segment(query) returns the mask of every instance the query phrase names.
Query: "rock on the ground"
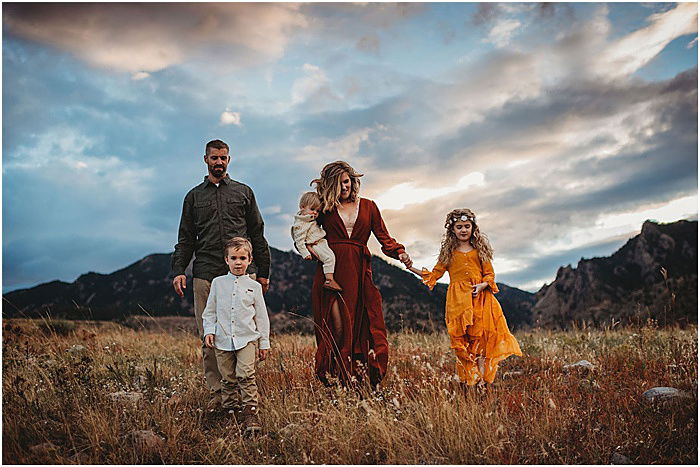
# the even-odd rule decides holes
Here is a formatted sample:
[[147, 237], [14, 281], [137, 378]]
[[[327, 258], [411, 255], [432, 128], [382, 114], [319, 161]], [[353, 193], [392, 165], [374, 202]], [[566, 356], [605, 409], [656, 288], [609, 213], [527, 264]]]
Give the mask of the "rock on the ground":
[[165, 442], [161, 437], [151, 430], [136, 430], [129, 433], [129, 437], [137, 449], [143, 453], [150, 453], [161, 450], [165, 446]]
[[627, 457], [619, 453], [615, 452], [614, 452], [611, 457], [610, 462], [613, 465], [630, 465], [634, 463]]
[[79, 344], [76, 344], [66, 350], [69, 353], [74, 354], [78, 354], [86, 350], [84, 346]]
[[108, 395], [111, 400], [115, 402], [122, 403], [131, 404], [135, 405], [144, 398], [143, 393], [137, 392], [121, 391], [111, 393]]
[[688, 398], [691, 396], [684, 391], [679, 390], [675, 388], [669, 387], [655, 387], [644, 392], [642, 395], [645, 399], [650, 402], [663, 402]]
[[583, 369], [590, 371], [594, 370], [594, 365], [590, 362], [586, 360], [581, 360], [577, 362], [572, 364], [565, 365], [562, 367], [566, 370], [570, 370]]

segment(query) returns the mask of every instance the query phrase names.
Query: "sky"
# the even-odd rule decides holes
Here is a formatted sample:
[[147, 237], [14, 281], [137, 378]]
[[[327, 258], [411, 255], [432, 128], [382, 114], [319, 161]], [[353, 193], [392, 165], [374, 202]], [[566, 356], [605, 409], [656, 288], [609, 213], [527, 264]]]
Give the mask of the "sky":
[[[150, 254], [173, 252], [184, 194], [207, 175], [203, 158], [205, 142], [219, 137], [231, 146], [230, 176], [252, 187], [264, 218], [269, 245], [286, 251], [293, 248], [289, 231], [300, 195], [328, 161], [345, 160], [362, 174], [361, 196], [376, 200], [391, 234], [404, 245], [418, 267], [432, 267], [438, 254], [446, 213], [455, 208], [470, 207], [494, 247], [497, 281], [533, 292], [555, 279], [557, 269], [585, 258], [610, 255], [640, 231], [643, 220], [697, 219], [698, 160], [697, 3], [507, 3], [313, 4], [303, 3], [41, 4], [3, 3], [2, 116], [2, 292], [56, 280], [71, 282], [85, 272], [111, 273]], [[382, 255], [373, 238], [370, 250]]]

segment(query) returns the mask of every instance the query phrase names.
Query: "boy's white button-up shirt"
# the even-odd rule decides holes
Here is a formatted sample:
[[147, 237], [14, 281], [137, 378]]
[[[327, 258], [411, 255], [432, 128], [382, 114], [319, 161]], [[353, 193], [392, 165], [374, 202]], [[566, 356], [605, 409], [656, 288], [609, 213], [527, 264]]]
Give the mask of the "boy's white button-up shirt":
[[266, 307], [263, 296], [261, 284], [247, 275], [237, 276], [229, 272], [227, 275], [214, 278], [211, 284], [211, 288], [203, 315], [203, 325], [204, 335], [215, 334], [215, 347], [220, 350], [233, 351], [241, 349], [251, 342], [259, 339], [259, 349], [270, 349], [269, 334], [270, 325]]

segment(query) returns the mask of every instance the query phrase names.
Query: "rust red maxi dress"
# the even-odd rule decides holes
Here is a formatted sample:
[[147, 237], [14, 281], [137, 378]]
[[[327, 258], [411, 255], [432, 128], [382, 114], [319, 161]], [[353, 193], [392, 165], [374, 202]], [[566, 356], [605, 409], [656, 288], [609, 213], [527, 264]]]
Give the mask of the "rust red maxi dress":
[[[341, 383], [346, 384], [361, 380], [364, 374], [368, 374], [372, 385], [378, 384], [386, 373], [388, 358], [388, 344], [382, 309], [381, 295], [373, 282], [370, 263], [371, 255], [367, 245], [370, 233], [374, 233], [386, 255], [396, 259], [404, 251], [404, 247], [391, 237], [383, 221], [379, 210], [372, 200], [361, 198], [357, 218], [350, 237], [342, 220], [336, 209], [321, 217], [320, 221], [326, 233], [326, 238], [336, 257], [334, 278], [343, 287], [342, 301], [338, 294], [323, 288], [324, 276], [321, 264], [318, 264], [312, 288], [312, 305], [317, 345], [315, 360], [315, 374], [325, 384], [330, 384], [329, 379], [337, 378]], [[338, 301], [343, 329], [343, 334], [340, 342], [335, 342], [331, 331], [330, 310], [334, 300]]]

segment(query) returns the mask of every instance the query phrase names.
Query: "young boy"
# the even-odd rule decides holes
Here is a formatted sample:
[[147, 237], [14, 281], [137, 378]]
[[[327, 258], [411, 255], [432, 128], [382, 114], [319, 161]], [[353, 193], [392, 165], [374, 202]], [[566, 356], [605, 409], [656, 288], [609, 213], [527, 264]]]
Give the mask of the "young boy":
[[244, 433], [253, 433], [261, 430], [258, 414], [258, 396], [255, 374], [256, 353], [260, 360], [266, 359], [269, 347], [269, 321], [260, 283], [250, 278], [246, 272], [252, 260], [252, 245], [246, 238], [236, 237], [227, 242], [224, 249], [225, 259], [230, 271], [227, 275], [214, 278], [211, 284], [211, 289], [206, 306], [203, 312], [203, 327], [206, 346], [215, 349], [217, 364], [222, 376], [222, 407], [234, 414], [242, 410], [241, 416]]
[[342, 292], [342, 287], [334, 280], [335, 260], [335, 256], [328, 244], [325, 238], [326, 233], [323, 229], [316, 221], [321, 205], [321, 201], [316, 192], [307, 192], [302, 195], [299, 204], [300, 211], [295, 216], [295, 220], [292, 229], [292, 236], [296, 247], [300, 254], [307, 260], [312, 259], [311, 252], [315, 254], [323, 264], [323, 271], [326, 279], [323, 285], [324, 288], [338, 292]]

